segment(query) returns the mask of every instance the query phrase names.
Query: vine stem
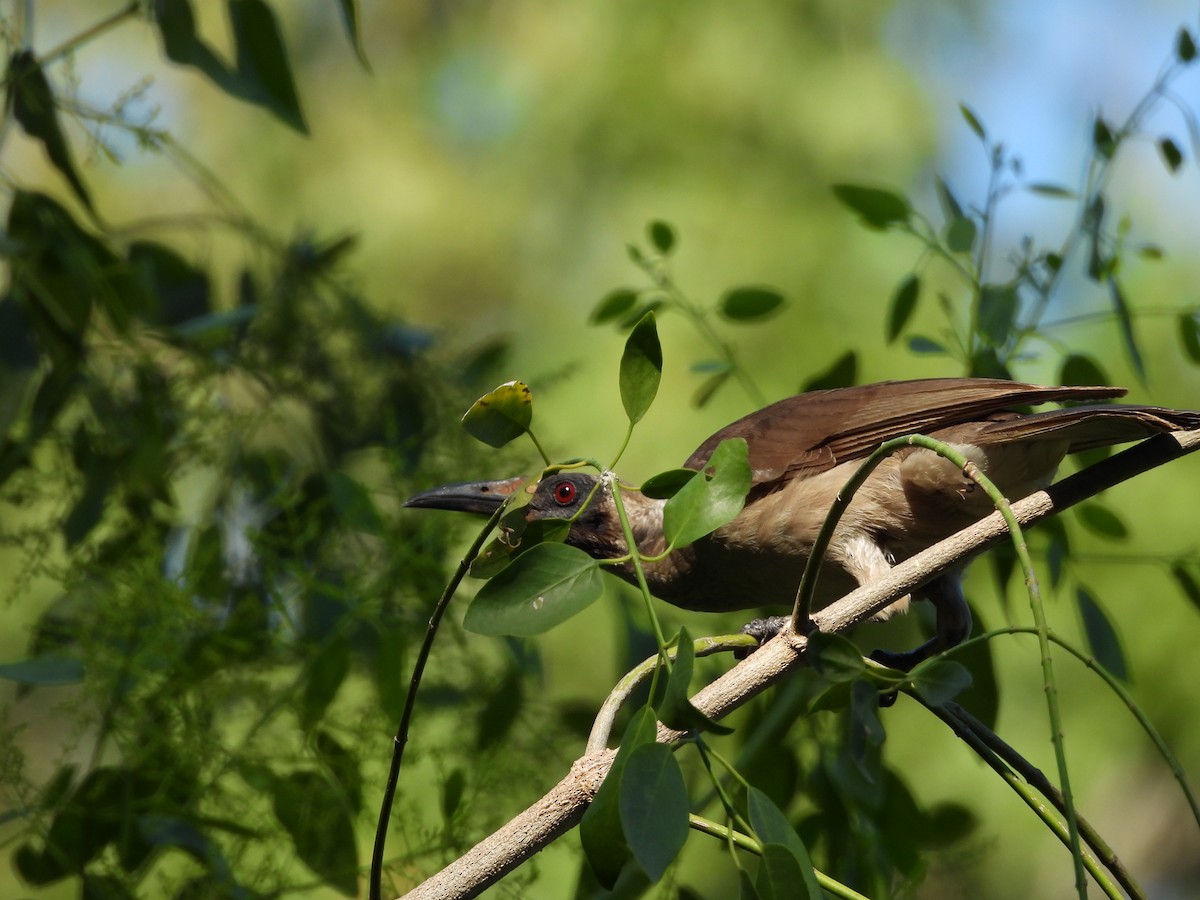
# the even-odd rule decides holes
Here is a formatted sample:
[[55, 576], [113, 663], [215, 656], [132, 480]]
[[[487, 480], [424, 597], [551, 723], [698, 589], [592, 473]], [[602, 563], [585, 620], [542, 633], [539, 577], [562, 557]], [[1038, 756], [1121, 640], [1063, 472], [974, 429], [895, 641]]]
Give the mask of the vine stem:
[[934, 452], [958, 466], [964, 474], [983, 489], [1006, 523], [1023, 573], [1037, 632], [1051, 734], [1063, 796], [1069, 841], [1075, 867], [1076, 887], [1080, 900], [1086, 900], [1087, 889], [1085, 869], [1074, 802], [1070, 786], [1056, 682], [1054, 676], [1047, 625], [1037, 579], [1022, 530], [1005, 497], [971, 460], [942, 442], [923, 435], [910, 435], [885, 442], [862, 463], [839, 493], [823, 523], [803, 572], [792, 615], [791, 629], [802, 634], [809, 628], [811, 610], [819, 569], [837, 525], [856, 492], [880, 463], [898, 451], [912, 447], [918, 447]]
[[440, 623], [453, 596], [476, 556], [500, 519], [505, 508], [502, 504], [491, 516], [459, 563], [453, 575], [440, 596], [428, 621], [427, 629], [415, 663], [399, 726], [393, 740], [393, 754], [381, 804], [374, 845], [369, 880], [369, 900], [382, 900], [381, 885], [384, 855], [388, 827], [418, 690]]

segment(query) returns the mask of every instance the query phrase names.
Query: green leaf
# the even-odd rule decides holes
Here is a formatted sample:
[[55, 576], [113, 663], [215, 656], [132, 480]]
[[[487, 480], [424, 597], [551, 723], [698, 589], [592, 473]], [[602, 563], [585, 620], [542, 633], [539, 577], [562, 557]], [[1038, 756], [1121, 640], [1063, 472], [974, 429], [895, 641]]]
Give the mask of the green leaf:
[[20, 50], [11, 57], [7, 75], [8, 89], [6, 104], [15, 119], [29, 136], [41, 143], [50, 161], [66, 179], [77, 197], [89, 210], [94, 211], [90, 195], [73, 163], [69, 145], [58, 121], [54, 94], [41, 66], [31, 50]]
[[155, 242], [139, 241], [130, 245], [128, 253], [130, 266], [146, 297], [140, 314], [153, 324], [172, 326], [190, 322], [210, 313], [210, 287], [207, 274], [191, 265], [173, 250]]
[[1177, 144], [1169, 138], [1164, 137], [1159, 140], [1157, 146], [1170, 172], [1174, 173], [1178, 171], [1182, 165], [1183, 161], [1183, 155]]
[[476, 439], [493, 447], [500, 448], [529, 430], [532, 417], [532, 392], [524, 382], [511, 381], [501, 385], [478, 399], [464, 415], [462, 421], [464, 428]]
[[84, 492], [63, 522], [63, 535], [68, 548], [73, 548], [85, 538], [100, 521], [103, 516], [107, 500], [114, 481], [114, 472], [109, 461], [102, 458], [92, 457], [85, 468], [85, 479]]
[[659, 710], [659, 717], [663, 724], [681, 731], [708, 731], [718, 734], [730, 734], [734, 729], [719, 724], [702, 713], [690, 701], [690, 684], [694, 666], [694, 643], [686, 627], [681, 627], [676, 643], [676, 657], [666, 684]]
[[0, 678], [27, 685], [36, 686], [62, 685], [79, 683], [84, 680], [85, 670], [82, 661], [73, 658], [58, 656], [39, 656], [17, 662], [0, 664]]
[[1176, 46], [1176, 54], [1179, 60], [1185, 64], [1193, 61], [1196, 57], [1197, 51], [1196, 42], [1189, 30], [1185, 27], [1180, 27], [1177, 35]]
[[[782, 855], [776, 865], [772, 865], [771, 890], [785, 884], [776, 880], [775, 875], [786, 871], [791, 875], [790, 888], [765, 896], [794, 897], [808, 897], [818, 900], [824, 896], [819, 886], [809, 854], [801, 839], [784, 814], [766, 794], [751, 785], [747, 790], [747, 803], [750, 822], [756, 836], [764, 845], [764, 852], [767, 847], [782, 848], [791, 862], [784, 864]], [[778, 856], [778, 850], [771, 851]]]
[[338, 0], [344, 26], [356, 56], [362, 66], [366, 71], [370, 72], [371, 68], [365, 52], [361, 32], [358, 0]]
[[718, 304], [719, 313], [731, 321], [742, 322], [765, 318], [780, 309], [785, 301], [780, 293], [772, 289], [759, 287], [742, 287], [729, 290], [722, 297]]
[[465, 791], [466, 777], [463, 768], [456, 768], [450, 773], [442, 787], [441, 804], [441, 809], [444, 822], [449, 823], [459, 808]]
[[1177, 562], [1171, 566], [1171, 575], [1189, 601], [1200, 611], [1200, 584], [1197, 580], [1182, 562]]
[[301, 728], [307, 733], [319, 723], [349, 673], [350, 667], [350, 647], [345, 638], [334, 636], [326, 641], [310, 658], [304, 678], [298, 713]]
[[668, 499], [673, 496], [693, 478], [697, 475], [697, 471], [690, 469], [672, 469], [655, 475], [645, 481], [641, 486], [641, 492], [644, 496], [654, 499]]
[[951, 252], [958, 253], [970, 253], [973, 248], [977, 232], [977, 227], [974, 221], [968, 217], [962, 216], [951, 221], [946, 230], [946, 245]]
[[1098, 156], [1105, 160], [1110, 160], [1115, 154], [1117, 143], [1116, 136], [1109, 125], [1101, 116], [1097, 115], [1093, 124], [1093, 146]]
[[659, 743], [643, 743], [631, 752], [620, 775], [619, 807], [622, 830], [638, 864], [653, 882], [657, 882], [676, 857], [686, 841], [688, 830], [689, 800], [684, 780], [671, 748]]
[[631, 424], [636, 424], [645, 414], [656, 396], [661, 378], [663, 360], [653, 312], [647, 312], [635, 326], [626, 341], [619, 372], [619, 386], [623, 405]]
[[636, 748], [655, 741], [657, 730], [657, 718], [650, 706], [643, 706], [633, 716], [626, 730], [609, 772], [580, 822], [580, 838], [587, 861], [600, 884], [611, 890], [625, 865], [632, 855], [622, 828], [620, 805], [622, 773], [629, 758]]
[[909, 350], [914, 353], [922, 355], [948, 355], [947, 349], [941, 344], [923, 335], [913, 335], [908, 338], [907, 345]]
[[601, 573], [598, 563], [580, 549], [564, 544], [542, 542], [519, 556], [505, 569], [493, 577], [482, 587], [466, 612], [463, 624], [466, 629], [479, 634], [529, 636], [545, 632], [581, 611], [598, 599], [602, 591]]
[[833, 190], [838, 199], [851, 210], [856, 213], [868, 228], [883, 229], [893, 224], [907, 221], [911, 214], [911, 207], [906, 198], [892, 191], [849, 184], [833, 185]]
[[639, 292], [629, 288], [620, 288], [609, 293], [593, 308], [588, 320], [592, 324], [601, 324], [621, 318], [633, 307], [639, 296]]
[[358, 862], [353, 823], [341, 793], [324, 774], [313, 770], [299, 770], [273, 780], [271, 790], [276, 818], [290, 836], [298, 858], [326, 884], [346, 896], [358, 896]]
[[947, 184], [940, 176], [935, 176], [935, 184], [938, 198], [946, 223], [964, 216], [963, 208]]
[[1079, 520], [1088, 530], [1099, 536], [1113, 540], [1125, 540], [1128, 536], [1128, 529], [1118, 515], [1109, 508], [1097, 501], [1092, 500], [1081, 504], [1077, 507]]
[[353, 530], [377, 536], [383, 533], [385, 526], [382, 518], [366, 487], [342, 471], [334, 471], [327, 476], [327, 485], [332, 504], [346, 526]]
[[669, 223], [661, 220], [652, 220], [646, 228], [651, 245], [660, 253], [664, 255], [669, 254], [675, 246], [677, 241], [675, 230]]
[[907, 325], [916, 309], [920, 291], [920, 278], [913, 272], [899, 284], [892, 297], [886, 333], [886, 340], [888, 344], [893, 343]]
[[1075, 199], [1077, 195], [1074, 191], [1063, 186], [1049, 183], [1032, 183], [1026, 187], [1030, 192], [1051, 198], [1066, 199]]
[[979, 328], [982, 335], [993, 347], [1002, 347], [1012, 334], [1019, 305], [1019, 299], [1014, 285], [997, 286], [993, 285], [983, 285], [979, 300]]
[[1080, 585], [1075, 593], [1091, 654], [1104, 669], [1117, 678], [1128, 683], [1129, 679], [1128, 668], [1117, 632], [1108, 617], [1090, 592]]
[[1186, 354], [1192, 362], [1200, 364], [1200, 314], [1193, 312], [1181, 314], [1178, 319], [1178, 326], [1181, 340]]
[[857, 353], [849, 349], [836, 359], [828, 368], [805, 381], [801, 387], [801, 392], [850, 386], [857, 382], [858, 374], [858, 362]]
[[1089, 356], [1077, 353], [1071, 353], [1062, 363], [1058, 383], [1064, 385], [1077, 385], [1084, 386], [1109, 384], [1108, 378], [1096, 361]]
[[153, 0], [153, 14], [163, 41], [164, 53], [168, 59], [176, 63], [195, 67], [228, 94], [244, 100], [244, 92], [237, 77], [197, 34], [194, 14], [189, 0]]
[[742, 511], [751, 483], [747, 444], [743, 438], [722, 441], [713, 452], [701, 476], [692, 478], [663, 508], [663, 530], [668, 543], [675, 548], [686, 546], [733, 520]]
[[715, 373], [703, 382], [693, 395], [692, 402], [698, 408], [705, 406], [715, 393], [733, 374], [733, 369], [728, 367]]
[[809, 635], [806, 654], [809, 664], [817, 674], [832, 682], [849, 682], [863, 674], [866, 668], [861, 652], [851, 641], [839, 635], [814, 632]]
[[986, 133], [981, 121], [972, 109], [965, 104], [959, 103], [959, 110], [965, 122], [981, 141], [986, 141]]
[[282, 121], [302, 134], [308, 133], [283, 39], [273, 12], [262, 0], [228, 0], [228, 10], [236, 48], [236, 67], [244, 98], [259, 104], [273, 113]]
[[910, 676], [913, 686], [919, 695], [931, 706], [942, 706], [952, 700], [961, 692], [971, 685], [972, 679], [968, 670], [958, 662], [937, 658], [933, 658], [922, 663], [913, 669]]

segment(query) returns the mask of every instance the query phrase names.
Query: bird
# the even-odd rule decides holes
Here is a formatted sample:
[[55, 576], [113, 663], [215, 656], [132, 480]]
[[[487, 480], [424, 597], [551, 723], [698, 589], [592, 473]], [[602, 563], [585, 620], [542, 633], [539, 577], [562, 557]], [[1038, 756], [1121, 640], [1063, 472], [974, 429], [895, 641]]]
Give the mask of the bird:
[[[1088, 402], [1122, 397], [1127, 390], [1111, 386], [1044, 386], [990, 378], [935, 378], [891, 381], [800, 393], [744, 416], [708, 437], [684, 462], [683, 468], [702, 471], [723, 439], [745, 438], [752, 478], [745, 505], [736, 518], [697, 541], [643, 567], [651, 594], [686, 610], [720, 612], [793, 604], [802, 572], [830, 506], [864, 459], [886, 440], [918, 433], [946, 442], [974, 462], [1011, 502], [1048, 486], [1067, 454], [1134, 441], [1160, 433], [1200, 428], [1200, 412], [1151, 406]], [[858, 489], [834, 532], [818, 574], [814, 610], [886, 574], [891, 567], [991, 513], [994, 504], [959, 467], [928, 449], [908, 446], [887, 458]], [[551, 469], [537, 482], [524, 487], [530, 494], [524, 521], [570, 519], [566, 542], [601, 560], [621, 559], [629, 553], [610, 492], [597, 488], [597, 475]], [[936, 613], [935, 637], [913, 650], [871, 654], [878, 661], [903, 671], [967, 638], [973, 621], [962, 588], [965, 565], [945, 571], [917, 590], [918, 598], [932, 602]], [[415, 494], [404, 505], [490, 515], [527, 480], [516, 478], [450, 484]], [[640, 554], [651, 557], [668, 549], [662, 526], [665, 501], [623, 487], [621, 495]], [[746, 630], [763, 640], [779, 630], [786, 618], [771, 617], [750, 622]], [[881, 621], [908, 610], [912, 597], [904, 596], [874, 616]], [[622, 579], [636, 584], [633, 566], [624, 562], [610, 567]], [[1027, 407], [1052, 402], [1080, 404], [1033, 412]]]

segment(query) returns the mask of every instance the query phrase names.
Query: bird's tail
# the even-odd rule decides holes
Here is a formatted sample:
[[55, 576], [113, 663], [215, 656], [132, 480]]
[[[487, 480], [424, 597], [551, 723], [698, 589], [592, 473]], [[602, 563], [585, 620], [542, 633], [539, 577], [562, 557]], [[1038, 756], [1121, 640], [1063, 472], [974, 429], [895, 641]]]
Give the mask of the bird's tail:
[[1140, 440], [1156, 434], [1200, 429], [1200, 411], [1133, 405], [1096, 405], [1073, 407], [1029, 414], [1014, 419], [997, 421], [984, 427], [979, 437], [999, 441], [1014, 441], [1048, 439], [1069, 441], [1069, 453]]

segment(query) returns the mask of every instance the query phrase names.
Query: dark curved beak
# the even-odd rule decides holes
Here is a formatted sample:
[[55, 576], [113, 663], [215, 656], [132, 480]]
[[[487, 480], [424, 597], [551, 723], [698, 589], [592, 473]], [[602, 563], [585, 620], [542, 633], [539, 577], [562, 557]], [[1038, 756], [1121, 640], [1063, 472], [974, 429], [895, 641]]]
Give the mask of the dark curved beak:
[[449, 484], [422, 492], [405, 501], [404, 507], [437, 509], [464, 512], [488, 516], [492, 514], [504, 501], [525, 483], [526, 479], [522, 475], [504, 480]]

